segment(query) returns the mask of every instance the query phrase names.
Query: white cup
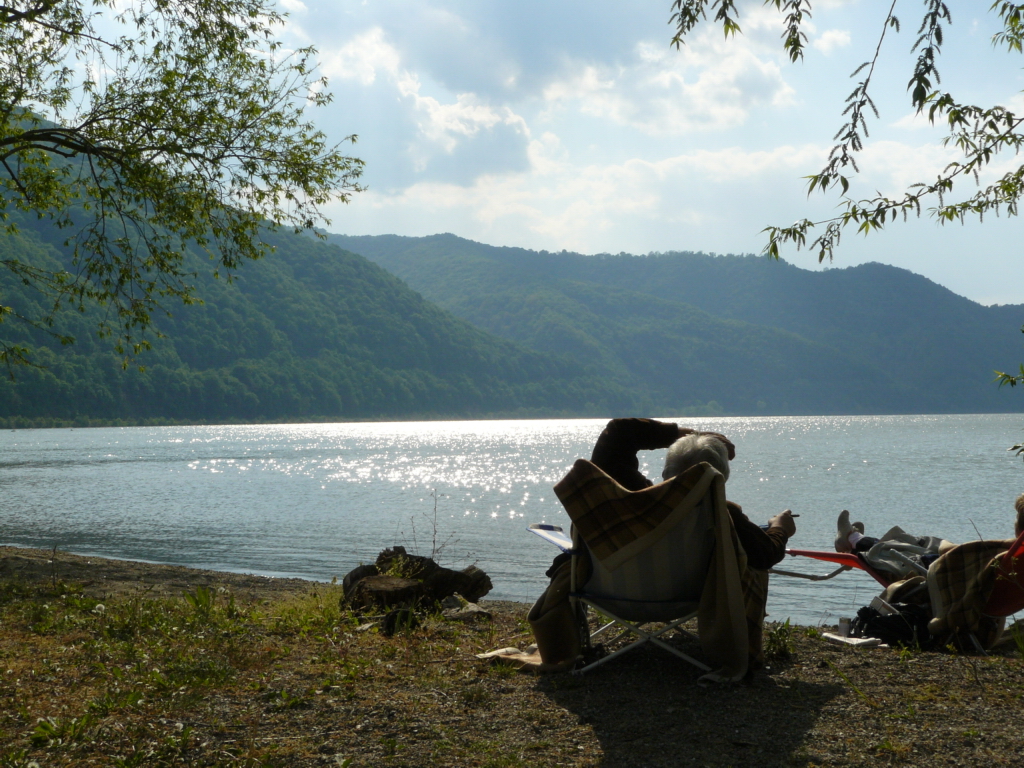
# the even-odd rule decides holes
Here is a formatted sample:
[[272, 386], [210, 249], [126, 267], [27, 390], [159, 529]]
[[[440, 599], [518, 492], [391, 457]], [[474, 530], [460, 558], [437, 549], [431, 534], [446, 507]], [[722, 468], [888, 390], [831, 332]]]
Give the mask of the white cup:
[[850, 635], [851, 627], [851, 618], [840, 618], [838, 625], [838, 634], [843, 637], [847, 637]]

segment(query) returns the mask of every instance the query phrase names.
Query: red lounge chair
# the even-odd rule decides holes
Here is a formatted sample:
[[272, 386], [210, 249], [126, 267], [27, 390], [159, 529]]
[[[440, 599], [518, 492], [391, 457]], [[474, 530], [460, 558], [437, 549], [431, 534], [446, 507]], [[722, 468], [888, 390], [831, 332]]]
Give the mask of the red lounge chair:
[[791, 556], [812, 558], [821, 561], [837, 564], [841, 567], [826, 575], [816, 575], [799, 573], [775, 568], [771, 569], [771, 573], [817, 581], [828, 580], [844, 572], [854, 569], [865, 571], [884, 587], [888, 586], [894, 581], [893, 577], [871, 567], [859, 554], [797, 549], [787, 549], [786, 553]]

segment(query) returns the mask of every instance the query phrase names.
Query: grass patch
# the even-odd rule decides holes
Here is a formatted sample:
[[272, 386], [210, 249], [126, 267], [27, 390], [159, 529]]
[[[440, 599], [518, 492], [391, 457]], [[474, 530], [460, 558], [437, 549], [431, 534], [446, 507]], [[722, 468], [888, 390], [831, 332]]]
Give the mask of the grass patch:
[[666, 659], [661, 649], [640, 650], [585, 676], [557, 675], [538, 678], [476, 660], [474, 653], [527, 642], [526, 605], [494, 606], [494, 620], [466, 624], [425, 612], [416, 627], [387, 638], [368, 616], [353, 615], [339, 605], [340, 586], [298, 584], [291, 593], [269, 584], [247, 592], [240, 577], [238, 590], [194, 585], [172, 596], [167, 584], [116, 596], [61, 582], [45, 570], [35, 583], [0, 581], [0, 768], [103, 766], [298, 768], [328, 766], [570, 766], [654, 764], [668, 754], [692, 754], [695, 765], [745, 764], [756, 733], [769, 734], [778, 766], [849, 765], [912, 761], [923, 732], [938, 750], [962, 756], [965, 764], [981, 764], [987, 754], [1008, 754], [1006, 732], [1015, 736], [1024, 705], [1021, 660], [991, 657], [970, 667], [959, 657], [923, 652], [837, 649], [799, 627], [771, 624], [765, 640], [774, 658], [791, 657], [740, 687], [700, 686], [698, 671]]
[[794, 649], [794, 633], [788, 617], [784, 622], [773, 622], [765, 625], [764, 646], [764, 655], [766, 662], [788, 660], [792, 656]]

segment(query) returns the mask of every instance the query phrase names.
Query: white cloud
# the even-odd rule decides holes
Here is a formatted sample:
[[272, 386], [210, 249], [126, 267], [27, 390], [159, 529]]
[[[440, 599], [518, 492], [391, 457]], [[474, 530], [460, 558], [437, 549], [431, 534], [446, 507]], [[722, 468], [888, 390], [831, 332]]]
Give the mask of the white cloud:
[[528, 136], [529, 131], [524, 120], [507, 107], [497, 109], [481, 103], [474, 94], [458, 94], [454, 103], [443, 104], [433, 97], [420, 95], [421, 82], [413, 75], [404, 71], [397, 82], [399, 91], [403, 96], [411, 98], [420, 116], [418, 123], [422, 135], [448, 152], [453, 151], [461, 138], [471, 138], [481, 131], [502, 124], [513, 126]]
[[785, 82], [777, 62], [757, 57], [751, 47], [740, 44], [726, 46], [719, 40], [704, 36], [679, 51], [657, 44], [645, 42], [637, 44], [632, 61], [617, 66], [578, 62], [571, 66], [569, 74], [552, 82], [544, 91], [544, 98], [552, 111], [574, 108], [583, 114], [634, 128], [652, 135], [677, 135], [699, 131], [718, 131], [737, 127], [746, 121], [751, 109], [762, 105], [783, 106], [792, 103], [794, 92]]
[[876, 141], [867, 145], [857, 158], [861, 173], [857, 182], [859, 188], [870, 190], [869, 195], [876, 190], [889, 196], [900, 196], [912, 184], [930, 182], [956, 155], [955, 150], [936, 144], [916, 146], [894, 141]]
[[376, 27], [354, 37], [351, 41], [335, 51], [321, 54], [320, 71], [330, 79], [353, 79], [365, 86], [374, 84], [379, 72], [396, 80], [401, 59], [400, 52], [385, 40], [383, 28]]
[[434, 148], [450, 154], [462, 142], [500, 125], [508, 126], [525, 135], [529, 134], [526, 122], [507, 106], [495, 107], [482, 102], [474, 93], [456, 93], [454, 101], [444, 102], [434, 96], [422, 94], [424, 87], [418, 75], [402, 66], [402, 57], [398, 50], [386, 40], [382, 28], [376, 27], [357, 36], [335, 52], [324, 57], [320, 68], [329, 78], [355, 81], [366, 87], [375, 86], [379, 78], [384, 79], [412, 106], [419, 135], [412, 145], [417, 169], [425, 169]]
[[291, 13], [307, 12], [307, 6], [300, 0], [280, 0], [281, 6], [287, 11]]
[[826, 55], [828, 55], [837, 49], [848, 46], [852, 40], [849, 31], [832, 29], [824, 32], [813, 41], [812, 46]]
[[[427, 234], [445, 231], [497, 244], [591, 252], [696, 249], [736, 252], [760, 249], [762, 226], [802, 218], [822, 219], [835, 213], [836, 194], [807, 196], [804, 176], [821, 168], [841, 116], [851, 69], [872, 53], [879, 34], [876, 14], [866, 13], [863, 0], [819, 0], [803, 28], [810, 38], [807, 61], [791, 65], [782, 49], [783, 14], [752, 0], [740, 4], [742, 35], [726, 41], [714, 21], [703, 24], [679, 51], [669, 47], [668, 6], [610, 0], [522, 0], [516, 3], [482, 3], [465, 0], [338, 0], [296, 13], [309, 42], [319, 47], [336, 100], [318, 113], [318, 122], [332, 135], [360, 134], [355, 153], [366, 160], [370, 192], [332, 210], [337, 232]], [[907, 113], [906, 64], [914, 64], [906, 29], [902, 37], [888, 37], [872, 93], [883, 115], [869, 118], [871, 133], [851, 195], [900, 194], [913, 182], [928, 182], [954, 156], [938, 144], [944, 132]], [[1006, 101], [1024, 86], [1024, 76], [1008, 78], [1005, 65], [986, 43], [979, 50], [962, 22], [949, 27], [944, 55], [947, 87], [1022, 110], [1024, 98]], [[912, 239], [847, 237], [840, 261], [902, 259], [919, 250], [931, 265], [945, 252], [958, 264], [965, 249], [929, 222]], [[984, 171], [989, 179], [1014, 161], [1008, 156]], [[1020, 239], [1019, 219], [1013, 235], [998, 252]], [[987, 269], [969, 269], [964, 280], [987, 274]], [[969, 185], [957, 183], [957, 195], [970, 194]]]
[[[722, 245], [737, 237], [731, 204], [737, 200], [737, 188], [761, 199], [766, 212], [784, 188], [797, 195], [801, 194], [800, 174], [810, 165], [821, 162], [823, 151], [820, 147], [782, 147], [766, 152], [746, 152], [738, 148], [688, 153], [656, 161], [633, 158], [617, 164], [574, 164], [557, 136], [547, 132], [529, 143], [530, 169], [520, 173], [490, 174], [479, 177], [470, 185], [421, 182], [392, 195], [369, 192], [353, 202], [361, 226], [374, 221], [405, 224], [415, 232], [418, 221], [431, 232], [450, 229], [471, 238], [503, 241], [508, 238], [521, 245], [592, 252], [621, 249], [637, 251], [685, 246], [729, 250]], [[766, 222], [748, 221], [750, 247], [755, 247], [756, 233]], [[642, 221], [651, 230], [642, 235], [635, 233]]]
[[[916, 146], [894, 141], [879, 141], [869, 144], [859, 156], [858, 161], [861, 171], [855, 188], [871, 194], [877, 190], [890, 197], [899, 197], [916, 183], [931, 184], [952, 161], [963, 160], [963, 156], [956, 148], [935, 143]], [[1022, 160], [1011, 152], [993, 156], [992, 161], [981, 169], [976, 182], [973, 176], [966, 175], [954, 178], [954, 189], [946, 196], [947, 202], [971, 197], [979, 184], [986, 185], [1019, 167]], [[937, 198], [924, 201], [926, 208], [937, 204]]]
[[904, 130], [916, 131], [933, 129], [935, 126], [930, 122], [926, 113], [914, 110], [908, 113], [892, 123], [892, 126]]

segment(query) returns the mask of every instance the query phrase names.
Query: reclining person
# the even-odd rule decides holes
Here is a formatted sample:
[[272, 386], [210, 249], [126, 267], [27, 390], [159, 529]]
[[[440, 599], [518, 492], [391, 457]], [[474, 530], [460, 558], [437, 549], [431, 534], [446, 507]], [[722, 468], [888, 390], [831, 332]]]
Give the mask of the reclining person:
[[[835, 550], [841, 553], [855, 552], [861, 555], [866, 562], [874, 568], [897, 579], [904, 580], [921, 575], [921, 568], [929, 569], [939, 558], [957, 547], [954, 543], [937, 537], [912, 535], [895, 525], [879, 538], [867, 536], [863, 522], [850, 522], [850, 513], [844, 509], [838, 517]], [[1014, 538], [1019, 537], [1024, 529], [1024, 493], [1014, 501], [1015, 516]], [[909, 586], [908, 582], [898, 581], [889, 588], [890, 593], [902, 584]], [[972, 546], [978, 542], [969, 542], [967, 546]]]
[[[625, 418], [611, 420], [599, 437], [590, 461], [627, 489], [637, 491], [654, 484], [639, 471], [638, 451], [668, 448], [662, 477], [668, 479], [701, 462], [707, 462], [729, 480], [729, 460], [735, 457], [735, 446], [725, 437], [717, 433], [699, 433], [692, 429], [649, 419]], [[729, 501], [727, 507], [739, 540], [745, 551], [751, 572], [744, 584], [751, 670], [763, 665], [763, 621], [766, 614], [768, 579], [767, 570], [783, 559], [788, 539], [795, 534], [796, 528], [791, 510], [787, 510], [770, 519], [766, 530], [748, 519], [739, 505]]]
[[880, 537], [866, 536], [863, 522], [850, 522], [850, 512], [844, 509], [838, 517], [835, 550], [841, 553], [858, 553], [875, 569], [901, 579], [911, 577], [919, 573], [917, 566], [926, 569], [941, 555], [953, 548], [955, 544], [939, 537], [909, 534], [898, 526], [894, 526]]

